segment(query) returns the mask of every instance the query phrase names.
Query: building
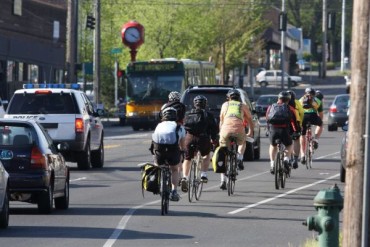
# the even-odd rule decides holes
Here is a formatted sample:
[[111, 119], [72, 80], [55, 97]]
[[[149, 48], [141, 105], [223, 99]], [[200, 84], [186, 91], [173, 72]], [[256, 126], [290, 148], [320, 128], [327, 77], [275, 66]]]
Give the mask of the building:
[[39, 83], [50, 82], [58, 83], [63, 81], [63, 73], [65, 66], [66, 28], [67, 6], [67, 0], [0, 0], [0, 95], [2, 99], [9, 99], [15, 90], [21, 88], [23, 83], [29, 82]]

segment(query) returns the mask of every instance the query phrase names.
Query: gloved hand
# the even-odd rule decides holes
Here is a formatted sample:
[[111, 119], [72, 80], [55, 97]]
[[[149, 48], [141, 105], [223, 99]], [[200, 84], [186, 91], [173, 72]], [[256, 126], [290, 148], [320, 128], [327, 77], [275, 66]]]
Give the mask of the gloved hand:
[[293, 132], [292, 137], [293, 140], [296, 140], [300, 137], [301, 133], [302, 132], [295, 131], [297, 132]]

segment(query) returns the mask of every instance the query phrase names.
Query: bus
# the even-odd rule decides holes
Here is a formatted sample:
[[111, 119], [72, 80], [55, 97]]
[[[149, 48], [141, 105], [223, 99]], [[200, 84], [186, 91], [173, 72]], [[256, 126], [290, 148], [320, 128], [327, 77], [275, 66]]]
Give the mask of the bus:
[[133, 130], [146, 129], [154, 129], [160, 120], [159, 117], [159, 112], [163, 104], [168, 101], [168, 96], [171, 91], [177, 91], [181, 93], [188, 87], [194, 85], [201, 85], [216, 84], [215, 66], [212, 62], [198, 61], [187, 59], [155, 59], [148, 61], [144, 61], [132, 62], [127, 66], [125, 80], [126, 93], [125, 97], [126, 107], [126, 123], [132, 126]]

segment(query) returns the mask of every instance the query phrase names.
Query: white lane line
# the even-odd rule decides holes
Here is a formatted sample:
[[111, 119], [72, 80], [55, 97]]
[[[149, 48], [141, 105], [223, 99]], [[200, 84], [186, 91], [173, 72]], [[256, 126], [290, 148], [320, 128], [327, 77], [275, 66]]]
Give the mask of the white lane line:
[[109, 140], [122, 139], [133, 139], [137, 138], [146, 137], [149, 135], [147, 134], [132, 134], [128, 135], [122, 135], [118, 136], [104, 137], [105, 140]]
[[[270, 202], [279, 198], [284, 197], [288, 195], [296, 192], [316, 185], [327, 181], [331, 179], [335, 178], [339, 176], [339, 173], [332, 176], [322, 180], [317, 181], [317, 182], [306, 185], [289, 191], [271, 198], [266, 199], [256, 203], [249, 205], [246, 206], [233, 211], [228, 212], [228, 214], [236, 214], [248, 209], [253, 208], [266, 203]], [[318, 157], [314, 160], [317, 160], [322, 159], [326, 157], [335, 155], [340, 152], [336, 152], [334, 153], [333, 153]], [[320, 175], [323, 175], [325, 173], [320, 173]]]
[[79, 177], [81, 178], [71, 179], [70, 178], [70, 182], [73, 182], [82, 180], [86, 180], [88, 178], [84, 177]]

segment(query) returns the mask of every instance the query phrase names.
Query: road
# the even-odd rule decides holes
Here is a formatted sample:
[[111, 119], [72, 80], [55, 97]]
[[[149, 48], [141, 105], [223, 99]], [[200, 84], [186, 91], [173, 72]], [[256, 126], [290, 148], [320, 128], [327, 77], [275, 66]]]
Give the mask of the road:
[[[245, 163], [246, 169], [239, 174], [234, 195], [229, 197], [226, 192], [219, 189], [219, 175], [209, 171], [209, 181], [206, 185], [200, 201], [189, 203], [186, 194], [180, 194], [182, 198], [179, 202], [170, 202], [170, 213], [166, 216], [160, 216], [159, 196], [146, 193], [142, 197], [140, 171], [137, 165], [152, 160], [148, 150], [152, 131], [133, 132], [129, 126], [122, 127], [110, 122], [105, 131], [105, 166], [101, 169], [92, 169], [88, 171], [78, 171], [75, 163], [69, 163], [71, 168], [70, 207], [67, 211], [55, 211], [50, 215], [39, 215], [36, 205], [15, 202], [11, 202], [10, 228], [0, 231], [0, 246], [25, 247], [51, 246], [55, 247], [76, 246], [104, 246], [136, 246], [231, 246], [298, 247], [307, 239], [312, 239], [315, 234], [301, 224], [307, 217], [317, 214], [313, 205], [313, 199], [319, 191], [337, 183], [344, 197], [344, 184], [339, 181], [339, 150], [343, 131], [329, 132], [325, 129], [320, 142], [320, 149], [315, 153], [313, 169], [309, 170], [302, 166], [292, 172], [292, 177], [287, 180], [286, 188], [277, 191], [274, 187], [273, 176], [269, 173], [268, 148], [269, 142], [262, 129], [261, 160]], [[325, 93], [328, 100], [343, 88], [329, 88]]]

